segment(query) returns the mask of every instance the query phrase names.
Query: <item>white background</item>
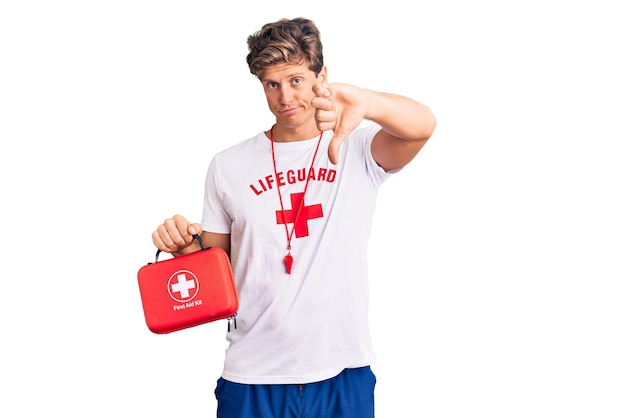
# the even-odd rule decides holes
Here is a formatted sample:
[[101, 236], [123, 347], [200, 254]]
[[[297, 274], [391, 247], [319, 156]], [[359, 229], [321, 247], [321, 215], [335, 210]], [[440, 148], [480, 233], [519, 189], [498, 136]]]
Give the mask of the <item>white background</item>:
[[246, 37], [267, 22], [283, 17], [307, 16], [321, 29], [330, 79], [409, 96], [429, 105], [439, 120], [435, 135], [411, 165], [382, 188], [371, 241], [371, 321], [377, 355], [377, 417], [626, 417], [625, 198], [624, 129], [626, 82], [624, 11], [617, 1], [373, 1], [261, 2], [158, 1], [4, 1], [0, 7], [0, 179], [2, 187], [0, 258], [2, 332], [0, 414], [4, 417], [215, 416], [214, 387], [223, 363], [225, 323], [214, 323], [168, 335], [152, 335], [144, 324], [135, 272], [155, 256], [150, 233], [167, 217], [179, 212], [194, 220], [200, 220], [204, 174], [213, 153], [268, 128], [272, 122], [261, 87], [245, 66]]

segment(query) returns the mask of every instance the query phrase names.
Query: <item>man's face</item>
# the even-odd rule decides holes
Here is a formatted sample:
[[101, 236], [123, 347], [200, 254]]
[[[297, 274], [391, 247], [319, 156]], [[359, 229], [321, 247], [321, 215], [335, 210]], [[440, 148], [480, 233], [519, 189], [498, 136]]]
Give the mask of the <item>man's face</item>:
[[315, 109], [310, 105], [314, 95], [312, 88], [316, 83], [325, 81], [325, 67], [317, 77], [306, 65], [286, 63], [273, 65], [266, 68], [262, 75], [261, 80], [270, 110], [276, 117], [278, 123], [293, 128], [301, 126], [314, 120]]

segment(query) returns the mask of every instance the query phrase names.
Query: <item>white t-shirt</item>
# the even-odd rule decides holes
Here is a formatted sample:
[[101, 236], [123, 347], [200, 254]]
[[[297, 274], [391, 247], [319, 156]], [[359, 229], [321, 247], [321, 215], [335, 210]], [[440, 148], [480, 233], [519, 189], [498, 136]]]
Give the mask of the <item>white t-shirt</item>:
[[[369, 296], [367, 262], [367, 246], [378, 188], [390, 175], [377, 165], [371, 154], [371, 140], [380, 127], [374, 124], [354, 131], [341, 145], [338, 165], [332, 165], [326, 153], [333, 132], [324, 132], [312, 171], [311, 162], [319, 137], [301, 141], [274, 144], [278, 180], [275, 176], [270, 139], [261, 133], [215, 155], [207, 172], [202, 226], [205, 231], [231, 234], [231, 259], [240, 301], [236, 328], [227, 333], [228, 346], [222, 376], [229, 381], [253, 384], [288, 384], [309, 383], [331, 378], [346, 368], [366, 366], [375, 361], [370, 335], [368, 316]], [[287, 253], [287, 231], [293, 233], [294, 204], [310, 176], [300, 215], [291, 240], [292, 272], [288, 275], [283, 260]], [[281, 209], [279, 190], [283, 203]]]

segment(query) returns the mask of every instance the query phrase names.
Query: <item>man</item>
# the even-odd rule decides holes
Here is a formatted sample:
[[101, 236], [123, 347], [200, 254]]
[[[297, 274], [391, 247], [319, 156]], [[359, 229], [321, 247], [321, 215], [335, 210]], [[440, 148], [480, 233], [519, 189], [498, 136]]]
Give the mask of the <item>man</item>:
[[427, 107], [406, 97], [367, 90], [352, 85], [329, 82], [318, 29], [311, 20], [300, 18], [269, 23], [248, 38], [250, 72], [260, 80], [276, 123], [270, 128], [213, 156], [207, 172], [202, 223], [192, 223], [179, 214], [165, 220], [152, 235], [158, 249], [178, 256], [200, 249], [192, 235], [199, 233], [205, 246], [219, 246], [229, 253], [241, 302], [236, 328], [227, 333], [228, 346], [223, 372], [217, 384], [218, 417], [343, 417], [373, 418], [375, 377], [369, 366], [376, 360], [371, 345], [368, 317], [368, 279], [366, 253], [377, 192], [382, 183], [414, 158], [435, 130], [436, 120]]

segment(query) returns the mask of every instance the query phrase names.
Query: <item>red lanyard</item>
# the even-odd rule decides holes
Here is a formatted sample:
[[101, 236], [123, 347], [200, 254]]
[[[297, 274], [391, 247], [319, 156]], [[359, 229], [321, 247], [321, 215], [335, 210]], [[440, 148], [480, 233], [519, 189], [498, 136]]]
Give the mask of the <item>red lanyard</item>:
[[[287, 222], [284, 223], [287, 241], [287, 248], [288, 252], [284, 259], [285, 266], [288, 274], [291, 274], [293, 263], [293, 258], [291, 254], [291, 240], [293, 236], [301, 209], [304, 203], [304, 200], [311, 176], [309, 174], [313, 169], [315, 160], [321, 141], [324, 132], [321, 132], [315, 149], [306, 181], [304, 190], [296, 213], [291, 231], [288, 230]], [[273, 132], [273, 126], [270, 131], [270, 135], [272, 155], [275, 176], [277, 187], [282, 213], [284, 213], [284, 208], [282, 196], [278, 179], [278, 175], [275, 154]]]

